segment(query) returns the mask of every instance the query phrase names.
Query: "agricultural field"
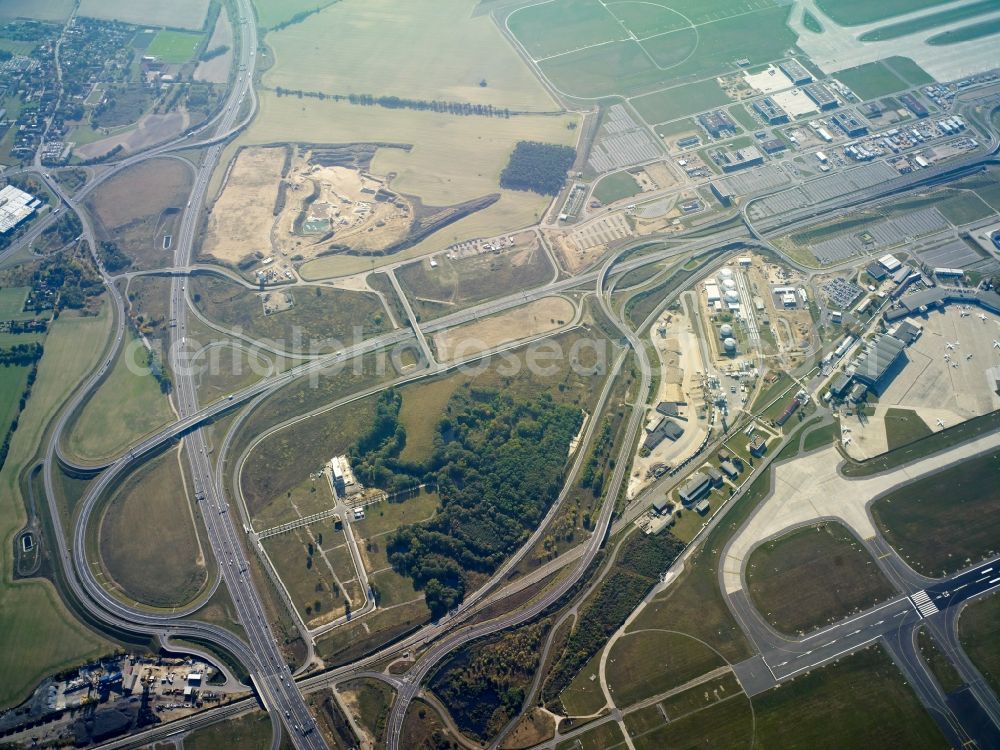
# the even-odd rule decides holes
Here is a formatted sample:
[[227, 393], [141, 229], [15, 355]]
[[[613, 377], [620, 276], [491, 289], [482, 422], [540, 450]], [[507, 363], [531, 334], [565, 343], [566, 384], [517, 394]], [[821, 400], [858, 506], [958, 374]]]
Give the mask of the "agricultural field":
[[130, 333], [110, 373], [81, 409], [69, 434], [67, 447], [72, 454], [86, 461], [95, 461], [109, 458], [123, 452], [127, 446], [175, 418], [168, 399], [162, 392], [159, 385], [148, 369], [146, 358], [146, 348]]
[[193, 496], [189, 496], [179, 461], [184, 459], [176, 449], [162, 454], [140, 468], [120, 485], [104, 510], [98, 527], [100, 559], [105, 575], [125, 596], [147, 605], [163, 608], [180, 606], [192, 601], [208, 580], [208, 567], [195, 518], [197, 510]]
[[631, 631], [617, 641], [609, 654], [607, 669], [607, 681], [616, 705], [627, 706], [657, 694], [669, 691], [725, 664], [725, 660], [708, 646], [690, 636], [663, 630]]
[[271, 342], [285, 351], [329, 352], [391, 329], [391, 325], [381, 301], [375, 294], [344, 289], [300, 286], [284, 290], [279, 289], [262, 294], [220, 276], [202, 274], [191, 278], [189, 290], [195, 306], [206, 318], [225, 329], [238, 330], [246, 336]]
[[201, 60], [198, 64], [193, 75], [193, 80], [222, 84], [226, 83], [229, 75], [234, 53], [233, 46], [234, 29], [229, 17], [229, 10], [224, 4], [219, 13], [213, 30], [205, 49], [207, 51], [228, 47], [227, 51], [208, 60]]
[[871, 507], [873, 517], [889, 543], [917, 570], [925, 575], [938, 577], [952, 573], [996, 551], [1000, 532], [1000, 501], [995, 490], [1000, 473], [1000, 453], [994, 452], [971, 459], [895, 490], [875, 500]]
[[427, 260], [419, 260], [400, 267], [395, 272], [401, 286], [421, 320], [426, 321], [476, 303], [522, 290], [533, 289], [552, 279], [554, 270], [547, 254], [533, 238], [526, 244], [518, 237], [520, 245], [501, 254], [481, 253], [467, 257], [437, 256], [437, 268], [431, 268]]
[[86, 205], [94, 221], [99, 240], [114, 242], [122, 252], [133, 261], [128, 270], [144, 270], [172, 265], [173, 253], [171, 249], [164, 249], [164, 238], [179, 229], [181, 213], [186, 204], [191, 187], [192, 175], [190, 167], [184, 162], [177, 159], [151, 159], [128, 168], [109, 179], [86, 198]]
[[[0, 682], [0, 707], [19, 703], [47, 675], [112, 650], [112, 645], [79, 623], [65, 607], [56, 591], [47, 580], [36, 579], [11, 582], [11, 549], [9, 545], [0, 560], [3, 575], [0, 579], [0, 629], [8, 646], [0, 652], [0, 672], [7, 677]], [[0, 515], [3, 538], [10, 539], [25, 523], [24, 500], [18, 478], [21, 472], [31, 464], [40, 445], [44, 428], [86, 372], [96, 365], [111, 328], [109, 315], [81, 317], [67, 311], [51, 326], [32, 396], [20, 418], [6, 462], [0, 472]]]
[[282, 23], [288, 21], [299, 14], [313, 12], [332, 4], [337, 0], [253, 0], [258, 19], [258, 24], [262, 30], [269, 30]]
[[[377, 96], [397, 96], [411, 99], [464, 102], [522, 111], [552, 111], [558, 109], [533, 74], [507, 42], [487, 13], [473, 13], [476, 4], [471, 0], [438, 0], [432, 3], [397, 3], [392, 0], [346, 0], [336, 3], [298, 23], [268, 35], [267, 40], [274, 52], [275, 64], [263, 77], [265, 87], [342, 94], [365, 93]], [[327, 43], [330, 38], [337, 38], [337, 44]]]
[[0, 6], [0, 20], [4, 20], [16, 18], [30, 18], [43, 21], [63, 22], [68, 18], [74, 7], [74, 0], [5, 0]]
[[870, 607], [896, 593], [863, 546], [840, 523], [828, 522], [788, 533], [755, 549], [748, 558], [746, 572], [749, 596], [765, 619], [781, 632], [791, 634], [807, 632]]
[[555, 88], [570, 98], [595, 99], [611, 95], [636, 96], [671, 84], [688, 83], [734, 70], [736, 58], [745, 57], [754, 65], [781, 59], [797, 40], [785, 24], [789, 10], [769, 2], [737, 2], [729, 0], [704, 4], [689, 2], [675, 4], [671, 10], [655, 4], [603, 4], [593, 0], [571, 4], [566, 0], [518, 8], [507, 17], [507, 24]]
[[995, 593], [971, 603], [963, 610], [959, 622], [959, 631], [962, 644], [968, 654], [994, 691], [1000, 691], [1000, 596]]
[[[549, 199], [533, 193], [499, 189], [499, 176], [518, 140], [530, 140], [569, 145], [576, 143], [578, 117], [574, 115], [554, 116], [520, 116], [508, 118], [466, 117], [423, 111], [355, 106], [345, 102], [291, 99], [263, 92], [260, 113], [241, 142], [264, 144], [279, 141], [346, 143], [382, 142], [412, 144], [412, 150], [379, 149], [369, 170], [377, 176], [395, 175], [389, 185], [394, 192], [419, 197], [425, 206], [447, 206], [499, 192], [501, 199], [491, 206], [451, 224], [409, 248], [390, 256], [374, 258], [376, 266], [442, 250], [457, 241], [500, 234], [537, 222]], [[373, 270], [371, 257], [327, 256], [305, 263], [300, 270], [303, 277], [312, 280]]]
[[166, 63], [178, 64], [187, 62], [192, 58], [199, 44], [203, 39], [204, 34], [176, 31], [162, 30], [157, 33], [144, 52], [148, 55], [154, 56]]
[[210, 0], [172, 0], [166, 3], [155, 0], [81, 0], [77, 11], [78, 15], [109, 20], [116, 20], [140, 26], [160, 26], [181, 29], [200, 29], [204, 26]]

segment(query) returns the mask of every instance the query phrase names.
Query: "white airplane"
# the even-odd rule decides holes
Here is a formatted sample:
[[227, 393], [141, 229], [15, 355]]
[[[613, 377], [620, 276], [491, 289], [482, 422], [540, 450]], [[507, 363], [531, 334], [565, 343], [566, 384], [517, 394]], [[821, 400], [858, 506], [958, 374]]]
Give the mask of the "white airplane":
[[952, 343], [948, 342], [946, 342], [946, 349], [950, 351], [955, 349], [959, 342]]
[[966, 310], [963, 309], [960, 313], [960, 317], [964, 318], [970, 316], [970, 313]]
[[845, 446], [849, 445], [852, 441], [852, 438], [849, 436], [842, 438], [842, 444]]
[[941, 419], [937, 419], [937, 425], [942, 429], [946, 426], [944, 421]]
[[971, 353], [970, 353], [966, 355], [966, 360], [970, 360], [973, 358], [973, 354]]
[[988, 317], [984, 314], [980, 313], [978, 317], [979, 317], [981, 321], [986, 322], [987, 318]]
[[996, 349], [1000, 349], [1000, 341], [994, 339], [993, 346]]

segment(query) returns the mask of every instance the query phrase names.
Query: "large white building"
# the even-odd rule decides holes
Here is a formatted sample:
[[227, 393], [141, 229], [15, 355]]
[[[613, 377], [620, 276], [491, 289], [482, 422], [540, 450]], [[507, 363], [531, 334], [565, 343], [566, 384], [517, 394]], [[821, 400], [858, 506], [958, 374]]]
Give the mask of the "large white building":
[[7, 185], [0, 190], [0, 234], [4, 234], [10, 231], [33, 214], [39, 203], [33, 196], [11, 185]]

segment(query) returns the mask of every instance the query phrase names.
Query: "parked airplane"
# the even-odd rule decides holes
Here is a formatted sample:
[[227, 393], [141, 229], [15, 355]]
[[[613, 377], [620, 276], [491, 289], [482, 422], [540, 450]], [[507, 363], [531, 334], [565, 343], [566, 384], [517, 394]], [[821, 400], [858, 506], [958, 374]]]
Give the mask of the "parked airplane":
[[979, 317], [981, 321], [986, 322], [987, 318], [986, 314], [980, 313], [978, 317]]
[[943, 429], [946, 426], [944, 421], [941, 418], [937, 419], [937, 425]]
[[993, 346], [996, 349], [1000, 349], [1000, 341], [994, 339]]
[[954, 350], [955, 348], [959, 343], [960, 342], [949, 343], [951, 342], [946, 342], [946, 349], [949, 350]]

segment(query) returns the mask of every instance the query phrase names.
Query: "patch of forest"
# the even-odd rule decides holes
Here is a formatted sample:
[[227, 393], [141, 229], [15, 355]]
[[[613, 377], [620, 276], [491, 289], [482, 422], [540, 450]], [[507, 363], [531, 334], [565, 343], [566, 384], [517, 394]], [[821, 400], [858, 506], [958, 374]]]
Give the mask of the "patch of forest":
[[420, 464], [401, 460], [399, 456], [406, 443], [406, 431], [399, 419], [401, 395], [391, 388], [380, 395], [371, 428], [350, 450], [356, 474], [362, 482], [394, 492], [414, 490], [420, 482], [436, 487], [443, 507], [431, 520], [400, 527], [388, 537], [388, 559], [396, 571], [411, 578], [416, 588], [423, 591], [432, 616], [439, 617], [463, 601], [470, 574], [490, 575], [527, 539], [560, 492], [570, 442], [583, 420], [579, 409], [555, 402], [548, 393], [532, 399], [517, 398], [497, 390], [463, 386], [450, 400], [438, 425], [432, 457]]
[[561, 190], [566, 180], [567, 174], [575, 161], [576, 153], [573, 147], [529, 141], [519, 141], [516, 146], [507, 165], [500, 174], [500, 186], [506, 189], [535, 192], [544, 195], [557, 195]]

